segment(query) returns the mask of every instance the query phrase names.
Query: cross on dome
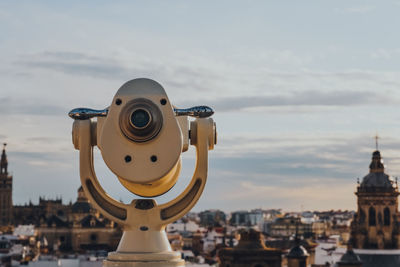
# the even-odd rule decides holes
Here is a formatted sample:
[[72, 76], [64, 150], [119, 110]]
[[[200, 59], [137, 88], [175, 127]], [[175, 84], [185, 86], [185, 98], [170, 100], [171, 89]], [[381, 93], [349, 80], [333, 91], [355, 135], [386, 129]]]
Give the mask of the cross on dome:
[[378, 150], [378, 139], [380, 139], [380, 138], [377, 133], [374, 138], [375, 140], [376, 146], [376, 150]]

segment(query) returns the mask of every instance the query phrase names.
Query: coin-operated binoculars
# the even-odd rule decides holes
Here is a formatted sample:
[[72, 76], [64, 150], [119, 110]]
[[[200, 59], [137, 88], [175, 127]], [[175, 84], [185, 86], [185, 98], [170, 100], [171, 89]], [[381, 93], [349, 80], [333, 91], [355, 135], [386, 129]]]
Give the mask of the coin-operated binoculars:
[[[216, 142], [216, 126], [210, 117], [213, 113], [212, 109], [206, 106], [200, 106], [188, 109], [178, 109], [172, 106], [162, 86], [151, 79], [135, 79], [124, 84], [117, 92], [110, 106], [102, 111], [83, 108], [74, 109], [68, 115], [74, 119], [72, 135], [74, 147], [80, 151], [80, 174], [82, 186], [92, 205], [106, 217], [122, 226], [124, 231], [117, 250], [109, 254], [102, 266], [122, 266], [139, 267], [160, 266], [185, 266], [180, 253], [172, 251], [165, 231], [166, 225], [175, 221], [183, 216], [193, 207], [200, 197], [207, 179], [208, 157], [208, 150], [213, 149]], [[159, 204], [153, 199], [135, 199], [129, 204], [122, 203], [109, 196], [99, 183], [94, 170], [93, 147], [98, 147], [107, 166], [115, 174], [122, 185], [134, 194], [148, 198], [159, 196], [169, 191], [176, 184], [181, 168], [181, 153], [188, 150], [189, 144], [196, 147], [196, 165], [191, 182], [179, 196], [165, 204]], [[189, 116], [197, 118], [189, 122]]]

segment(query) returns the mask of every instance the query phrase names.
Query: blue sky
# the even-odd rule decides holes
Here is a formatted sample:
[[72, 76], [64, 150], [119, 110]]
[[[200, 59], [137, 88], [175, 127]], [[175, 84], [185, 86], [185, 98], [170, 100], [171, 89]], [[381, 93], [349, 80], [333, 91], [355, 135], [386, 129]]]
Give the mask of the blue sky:
[[[73, 148], [70, 136], [72, 121], [65, 115], [70, 109], [81, 106], [100, 108], [108, 106], [116, 90], [126, 81], [138, 77], [152, 78], [163, 85], [172, 101], [178, 106], [186, 107], [196, 104], [208, 104], [216, 110], [214, 118], [218, 125], [219, 144], [210, 154], [209, 180], [203, 196], [194, 210], [217, 208], [225, 210], [259, 208], [282, 208], [288, 210], [313, 209], [354, 209], [356, 204], [354, 193], [357, 178], [367, 175], [371, 154], [375, 146], [373, 136], [378, 132], [381, 137], [380, 146], [389, 174], [396, 176], [400, 174], [400, 132], [398, 107], [400, 102], [400, 38], [398, 32], [400, 24], [400, 1], [350, 1], [163, 1], [85, 1], [17, 1], [1, 1], [0, 6], [0, 82], [0, 140], [8, 143], [10, 169], [14, 176], [14, 203], [37, 202], [39, 196], [63, 196], [64, 201], [75, 200], [79, 183], [77, 153]], [[105, 188], [116, 198], [127, 202], [133, 197], [118, 184], [102, 162], [97, 159], [97, 172]], [[187, 183], [193, 170], [193, 148], [185, 157], [182, 178], [174, 189], [160, 200], [165, 201], [177, 194]]]

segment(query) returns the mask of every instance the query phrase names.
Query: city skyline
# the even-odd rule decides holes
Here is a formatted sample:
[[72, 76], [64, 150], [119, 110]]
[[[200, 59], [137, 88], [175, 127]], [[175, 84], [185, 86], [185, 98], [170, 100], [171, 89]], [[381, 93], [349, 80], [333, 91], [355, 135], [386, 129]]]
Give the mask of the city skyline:
[[[8, 143], [9, 170], [14, 176], [13, 200], [15, 205], [38, 200], [39, 196], [63, 196], [64, 201], [74, 200], [80, 183], [78, 169], [78, 152], [73, 149], [71, 138], [72, 121], [66, 113], [73, 108], [83, 106], [99, 109], [109, 105], [117, 89], [128, 80], [140, 77], [152, 78], [163, 85], [172, 102], [180, 107], [203, 104], [214, 107], [220, 142], [210, 154], [209, 178], [203, 195], [194, 210], [198, 211], [213, 208], [229, 211], [256, 208], [281, 208], [285, 210], [303, 210], [355, 209], [357, 179], [366, 175], [375, 146], [374, 135], [380, 134], [379, 147], [390, 175], [400, 175], [400, 129], [398, 110], [400, 99], [400, 79], [398, 62], [400, 58], [400, 39], [398, 33], [400, 2], [396, 1], [350, 1], [291, 3], [225, 1], [193, 3], [174, 1], [168, 3], [108, 2], [84, 2], [55, 3], [48, 1], [24, 2], [2, 1], [0, 5], [0, 54], [2, 58], [0, 77], [2, 84], [0, 98], [0, 143]], [[115, 198], [128, 202], [133, 196], [116, 182], [116, 178], [107, 169], [97, 151], [96, 170], [103, 185]], [[190, 152], [183, 154], [183, 170], [177, 185], [160, 202], [179, 193], [191, 176], [195, 156], [192, 147]]]

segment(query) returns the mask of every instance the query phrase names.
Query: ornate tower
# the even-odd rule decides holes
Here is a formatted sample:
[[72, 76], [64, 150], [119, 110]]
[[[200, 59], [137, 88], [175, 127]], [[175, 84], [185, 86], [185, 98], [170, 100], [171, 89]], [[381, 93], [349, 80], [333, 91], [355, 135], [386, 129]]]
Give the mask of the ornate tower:
[[11, 224], [12, 220], [12, 206], [13, 208], [12, 199], [12, 176], [8, 174], [8, 165], [6, 153], [5, 149], [6, 143], [4, 145], [1, 156], [0, 163], [0, 225], [5, 226]]
[[361, 184], [357, 188], [356, 194], [358, 199], [358, 206], [357, 213], [352, 223], [351, 240], [353, 247], [357, 249], [400, 249], [400, 236], [398, 226], [399, 226], [398, 197], [399, 194], [397, 184], [385, 173], [384, 166], [380, 151], [377, 150], [372, 153], [372, 161], [370, 165], [370, 173], [364, 177]]

